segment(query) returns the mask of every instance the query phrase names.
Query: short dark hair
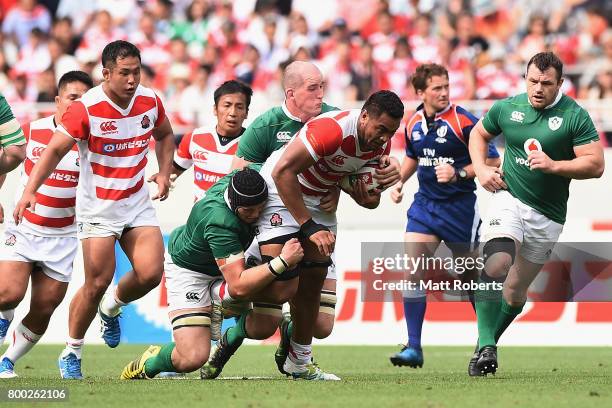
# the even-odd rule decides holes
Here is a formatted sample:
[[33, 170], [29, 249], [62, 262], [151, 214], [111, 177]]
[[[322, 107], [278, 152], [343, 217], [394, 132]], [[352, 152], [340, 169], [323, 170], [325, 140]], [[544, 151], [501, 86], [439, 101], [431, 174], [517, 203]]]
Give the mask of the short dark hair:
[[428, 80], [434, 76], [442, 76], [448, 78], [448, 72], [446, 68], [441, 65], [433, 63], [427, 64], [422, 64], [417, 67], [415, 72], [411, 79], [412, 86], [414, 87], [415, 91], [424, 91], [427, 87]]
[[401, 119], [404, 114], [404, 106], [401, 100], [394, 92], [387, 90], [381, 90], [370, 95], [364, 104], [362, 110], [368, 111], [368, 114], [374, 117], [379, 117], [381, 114], [386, 113], [391, 117], [397, 119]]
[[85, 72], [76, 70], [74, 71], [70, 71], [62, 75], [58, 83], [58, 90], [61, 91], [64, 87], [70, 83], [76, 82], [80, 82], [87, 86], [90, 89], [94, 87], [93, 79]]
[[248, 109], [250, 104], [253, 91], [250, 87], [239, 81], [235, 80], [229, 80], [220, 85], [214, 92], [214, 100], [215, 106], [218, 106], [218, 103], [222, 96], [229, 94], [241, 93], [245, 96], [246, 102], [246, 108]]
[[527, 65], [526, 72], [527, 72], [532, 64], [536, 66], [539, 70], [543, 72], [552, 67], [556, 70], [557, 76], [557, 81], [559, 81], [563, 74], [563, 63], [557, 55], [552, 52], [541, 52], [534, 55], [529, 61]]
[[105, 46], [102, 53], [102, 64], [104, 68], [111, 68], [111, 66], [116, 65], [118, 58], [137, 57], [141, 61], [140, 51], [135, 45], [129, 42], [121, 40], [117, 40], [110, 43]]

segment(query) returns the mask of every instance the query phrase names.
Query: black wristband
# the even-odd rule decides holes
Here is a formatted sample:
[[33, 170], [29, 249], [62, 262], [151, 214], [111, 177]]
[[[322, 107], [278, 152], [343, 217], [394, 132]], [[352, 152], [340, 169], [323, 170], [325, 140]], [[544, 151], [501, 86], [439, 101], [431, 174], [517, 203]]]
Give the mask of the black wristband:
[[322, 225], [317, 223], [311, 218], [310, 219], [300, 226], [300, 233], [303, 237], [308, 238], [312, 235], [320, 231], [329, 231], [329, 229]]

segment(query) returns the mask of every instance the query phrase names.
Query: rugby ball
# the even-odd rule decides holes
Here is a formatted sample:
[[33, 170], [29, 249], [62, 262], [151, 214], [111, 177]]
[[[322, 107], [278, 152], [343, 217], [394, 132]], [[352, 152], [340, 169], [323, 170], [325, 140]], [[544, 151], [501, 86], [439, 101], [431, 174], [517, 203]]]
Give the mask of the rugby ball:
[[371, 163], [367, 163], [361, 168], [355, 172], [347, 175], [343, 177], [340, 181], [339, 185], [342, 189], [348, 193], [352, 193], [355, 184], [359, 181], [361, 181], [365, 183], [368, 191], [371, 191], [381, 186], [374, 177], [375, 170], [379, 168], [379, 162]]

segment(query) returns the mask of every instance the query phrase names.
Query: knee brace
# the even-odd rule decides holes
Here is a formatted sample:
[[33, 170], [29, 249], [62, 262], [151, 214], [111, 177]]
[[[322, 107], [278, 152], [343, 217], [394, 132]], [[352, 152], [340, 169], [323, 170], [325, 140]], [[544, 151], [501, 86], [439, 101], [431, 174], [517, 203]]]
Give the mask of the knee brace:
[[494, 238], [486, 242], [483, 248], [483, 255], [485, 263], [489, 257], [497, 253], [503, 252], [509, 254], [511, 257], [511, 263], [514, 263], [516, 252], [516, 246], [514, 241], [512, 238], [504, 237], [500, 237], [498, 238]]
[[210, 319], [210, 312], [188, 312], [174, 317], [171, 322], [172, 328], [174, 330], [184, 327], [210, 327], [211, 320]]
[[335, 306], [337, 301], [336, 292], [329, 290], [322, 290], [321, 295], [319, 313], [323, 313], [333, 315], [335, 315]]
[[270, 316], [281, 318], [282, 314], [282, 305], [279, 305], [267, 303], [259, 303], [253, 302], [253, 313], [269, 315]]

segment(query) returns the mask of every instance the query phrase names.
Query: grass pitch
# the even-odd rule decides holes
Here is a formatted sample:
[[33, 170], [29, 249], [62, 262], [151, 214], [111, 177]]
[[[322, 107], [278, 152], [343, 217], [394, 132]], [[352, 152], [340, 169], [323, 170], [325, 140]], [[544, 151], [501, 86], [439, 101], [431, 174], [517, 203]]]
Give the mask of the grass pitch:
[[0, 400], [0, 406], [111, 407], [235, 407], [326, 407], [330, 406], [355, 407], [499, 407], [612, 407], [612, 348], [528, 347], [502, 347], [499, 352], [500, 368], [497, 375], [484, 378], [470, 378], [465, 371], [472, 349], [468, 347], [425, 347], [425, 367], [418, 369], [392, 367], [387, 357], [398, 349], [386, 346], [315, 346], [315, 356], [321, 367], [340, 376], [342, 382], [308, 382], [287, 380], [277, 372], [273, 358], [274, 348], [270, 346], [243, 346], [227, 365], [220, 380], [201, 381], [197, 372], [184, 379], [164, 379], [132, 381], [120, 381], [118, 377], [124, 365], [144, 351], [146, 345], [121, 345], [112, 351], [105, 346], [85, 346], [83, 372], [86, 377], [84, 381], [61, 381], [55, 362], [63, 346], [39, 345], [18, 363], [15, 370], [21, 377], [10, 380], [0, 380], [0, 389], [35, 387], [66, 387], [70, 390], [68, 402], [38, 403], [27, 402], [9, 403]]

